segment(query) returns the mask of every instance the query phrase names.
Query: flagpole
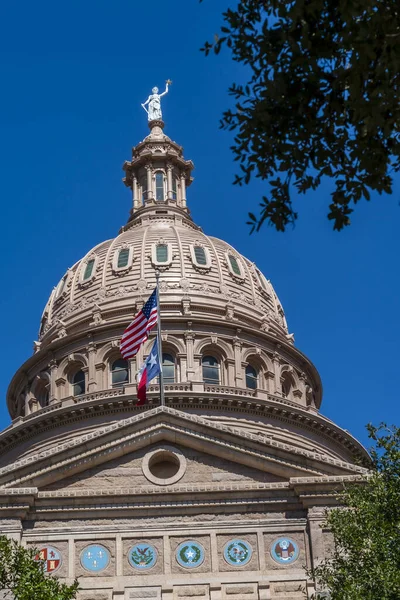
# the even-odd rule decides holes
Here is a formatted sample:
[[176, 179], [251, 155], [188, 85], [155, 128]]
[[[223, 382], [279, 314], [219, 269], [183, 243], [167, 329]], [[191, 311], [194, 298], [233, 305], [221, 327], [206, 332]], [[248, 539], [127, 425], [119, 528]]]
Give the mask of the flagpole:
[[157, 327], [158, 345], [158, 349], [159, 359], [161, 364], [161, 368], [159, 377], [160, 383], [160, 402], [161, 406], [165, 406], [164, 386], [162, 364], [163, 361], [162, 356], [162, 351], [161, 328], [161, 317], [160, 308], [159, 285], [159, 272], [157, 269], [156, 274], [156, 279], [157, 301], [157, 308], [158, 312]]

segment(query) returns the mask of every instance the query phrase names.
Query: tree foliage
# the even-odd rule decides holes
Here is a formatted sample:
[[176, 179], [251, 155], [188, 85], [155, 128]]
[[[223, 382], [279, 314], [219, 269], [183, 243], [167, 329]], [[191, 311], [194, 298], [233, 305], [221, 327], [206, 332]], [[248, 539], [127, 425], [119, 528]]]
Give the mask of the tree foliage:
[[0, 589], [3, 597], [9, 600], [73, 600], [76, 596], [79, 584], [75, 582], [70, 586], [62, 583], [56, 578], [45, 574], [43, 567], [43, 562], [35, 560], [37, 550], [23, 547], [16, 542], [4, 536], [0, 536]]
[[328, 217], [337, 231], [348, 225], [355, 205], [362, 198], [369, 200], [371, 191], [392, 193], [392, 174], [400, 169], [399, 106], [400, 62], [400, 0], [240, 0], [235, 9], [228, 9], [223, 15], [224, 25], [212, 43], [207, 42], [202, 49], [206, 55], [212, 50], [218, 54], [223, 46], [230, 48], [234, 60], [247, 66], [249, 76], [247, 85], [232, 84], [229, 91], [235, 100], [235, 108], [224, 111], [221, 126], [235, 132], [233, 151], [241, 169], [234, 183], [248, 183], [253, 175], [267, 183], [268, 195], [262, 197], [260, 216], [249, 213], [252, 230], [258, 230], [265, 221], [282, 231], [298, 217], [292, 203], [291, 193], [305, 194], [310, 189], [316, 190], [324, 177], [333, 178], [335, 186], [331, 196]]
[[369, 434], [376, 444], [371, 454], [373, 465], [372, 473], [363, 484], [349, 487], [341, 496], [344, 508], [333, 509], [327, 513], [327, 526], [333, 534], [334, 546], [332, 557], [324, 562], [314, 570], [313, 575], [321, 589], [329, 590], [332, 600], [398, 600], [400, 596], [400, 428], [381, 426], [377, 428], [369, 426]]

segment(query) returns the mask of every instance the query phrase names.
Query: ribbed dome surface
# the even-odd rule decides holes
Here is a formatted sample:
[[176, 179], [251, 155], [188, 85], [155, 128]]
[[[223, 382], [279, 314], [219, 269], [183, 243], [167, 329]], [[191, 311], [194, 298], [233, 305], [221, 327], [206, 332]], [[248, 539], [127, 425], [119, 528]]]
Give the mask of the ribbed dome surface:
[[[87, 322], [93, 311], [100, 311], [102, 321], [119, 320], [126, 314], [127, 321], [135, 310], [136, 302], [142, 301], [154, 286], [156, 268], [160, 271], [160, 291], [162, 304], [169, 305], [173, 313], [216, 316], [232, 320], [238, 319], [258, 328], [268, 329], [278, 335], [286, 337], [287, 328], [283, 310], [272, 286], [252, 262], [241, 255], [225, 241], [206, 236], [190, 219], [172, 211], [159, 214], [153, 210], [130, 223], [116, 238], [99, 244], [70, 269], [52, 293], [44, 313], [40, 338], [43, 344], [61, 335], [63, 330], [69, 330]], [[157, 248], [162, 245], [168, 257], [164, 263], [157, 263]], [[123, 249], [128, 258], [126, 267], [118, 268], [118, 257]], [[197, 264], [195, 250], [204, 249], [203, 255], [207, 264]], [[91, 277], [84, 281], [86, 267], [93, 260]], [[232, 269], [232, 258], [236, 269]]]

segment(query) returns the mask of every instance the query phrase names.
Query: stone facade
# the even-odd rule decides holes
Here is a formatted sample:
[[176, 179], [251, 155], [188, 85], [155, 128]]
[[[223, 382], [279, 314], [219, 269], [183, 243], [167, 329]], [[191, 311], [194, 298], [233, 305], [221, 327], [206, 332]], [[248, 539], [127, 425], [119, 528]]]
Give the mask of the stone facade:
[[[296, 348], [275, 290], [257, 267], [226, 242], [206, 236], [190, 217], [186, 194], [194, 164], [184, 159], [181, 147], [164, 135], [161, 122], [153, 122], [149, 136], [132, 150], [132, 160], [124, 164], [125, 183], [132, 191], [131, 216], [116, 238], [99, 244], [69, 270], [54, 289], [44, 311], [34, 354], [15, 374], [6, 397], [13, 424], [0, 434], [0, 530], [27, 545], [33, 545], [41, 551], [49, 572], [69, 582], [78, 576], [80, 584], [79, 600], [256, 600], [301, 599], [314, 593], [313, 582], [307, 579], [306, 569], [325, 558], [333, 541], [322, 526], [325, 507], [334, 506], [337, 489], [358, 479], [366, 470], [358, 465], [367, 455], [357, 440], [319, 413], [323, 391], [316, 367]], [[120, 360], [119, 340], [128, 323], [155, 287], [155, 271], [159, 271], [166, 406], [159, 406], [159, 385], [151, 383], [146, 406], [137, 406], [135, 375], [153, 343], [152, 336], [129, 363]]]

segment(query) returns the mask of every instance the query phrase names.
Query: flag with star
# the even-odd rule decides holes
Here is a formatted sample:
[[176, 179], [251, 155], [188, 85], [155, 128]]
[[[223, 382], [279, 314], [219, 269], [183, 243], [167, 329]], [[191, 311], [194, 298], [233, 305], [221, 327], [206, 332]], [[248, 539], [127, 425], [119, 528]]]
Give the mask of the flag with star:
[[150, 383], [161, 371], [161, 366], [158, 348], [158, 336], [156, 336], [150, 352], [144, 364], [139, 371], [137, 379], [138, 383], [138, 389], [137, 394], [138, 400], [137, 405], [143, 405], [146, 401], [146, 392]]

